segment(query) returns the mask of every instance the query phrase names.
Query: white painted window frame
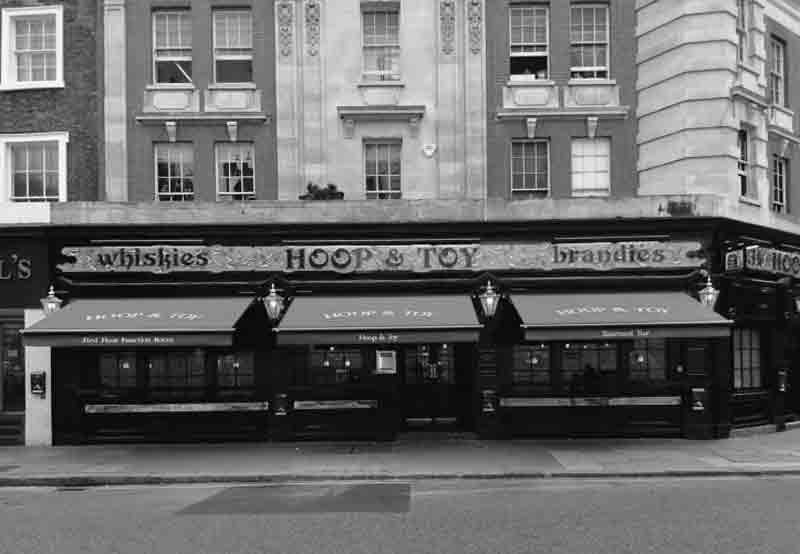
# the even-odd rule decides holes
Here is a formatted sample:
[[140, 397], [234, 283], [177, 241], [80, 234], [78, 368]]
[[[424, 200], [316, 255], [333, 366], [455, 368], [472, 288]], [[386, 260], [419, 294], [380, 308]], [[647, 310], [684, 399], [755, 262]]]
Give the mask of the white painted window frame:
[[768, 74], [769, 72], [769, 93], [772, 104], [784, 107], [786, 106], [787, 93], [786, 88], [786, 43], [778, 37], [770, 36], [770, 60]]
[[[600, 45], [605, 44], [605, 63], [601, 66], [572, 66], [570, 61], [570, 79], [583, 81], [588, 80], [606, 80], [611, 79], [611, 41], [610, 28], [611, 10], [609, 3], [579, 3], [570, 5], [570, 34], [571, 36], [571, 24], [572, 10], [576, 8], [580, 9], [589, 8], [596, 9], [600, 8], [605, 10], [606, 15], [605, 22], [605, 41], [579, 41], [573, 42], [570, 36], [570, 59], [573, 46]], [[574, 76], [572, 74], [580, 71], [589, 71], [594, 72], [605, 71], [605, 76], [586, 77]]]
[[[511, 141], [510, 149], [508, 154], [509, 158], [509, 180], [511, 195], [513, 200], [514, 195], [535, 194], [539, 197], [550, 197], [552, 190], [551, 183], [552, 175], [552, 171], [550, 141], [543, 138], [541, 139], [515, 139]], [[514, 170], [513, 166], [514, 152], [514, 144], [544, 144], [547, 156], [547, 183], [546, 188], [514, 188]]]
[[[212, 66], [213, 80], [214, 84], [230, 85], [245, 84], [252, 84], [254, 81], [234, 82], [226, 82], [222, 83], [218, 82], [217, 67], [217, 61], [250, 61], [253, 73], [255, 69], [253, 65], [254, 61], [254, 48], [253, 44], [254, 34], [254, 23], [252, 9], [248, 8], [216, 8], [212, 10], [212, 45], [213, 55]], [[248, 13], [250, 22], [250, 38], [249, 53], [219, 53], [218, 50], [231, 50], [231, 48], [226, 48], [218, 45], [217, 28], [217, 17], [227, 15], [232, 13]], [[245, 50], [249, 48], [242, 48], [239, 50]]]
[[[58, 173], [59, 185], [58, 202], [67, 202], [67, 145], [69, 141], [69, 132], [50, 132], [48, 133], [8, 134], [0, 134], [0, 202], [12, 202], [13, 184], [12, 168], [13, 164], [11, 149], [12, 145], [17, 144], [48, 142], [58, 142]], [[36, 202], [23, 202], [27, 204]]]
[[[217, 200], [224, 200], [247, 201], [256, 199], [256, 182], [257, 175], [255, 163], [255, 146], [253, 142], [217, 142], [214, 147], [215, 179]], [[224, 147], [231, 147], [250, 148], [251, 161], [251, 165], [253, 169], [252, 186], [252, 190], [237, 192], [225, 192], [221, 190], [222, 179], [221, 164], [224, 161], [232, 161], [230, 160], [221, 160], [221, 149]]]
[[[509, 57], [539, 57], [547, 59], [547, 71], [544, 79], [550, 79], [550, 69], [551, 65], [549, 44], [550, 40], [550, 10], [549, 5], [533, 3], [521, 3], [519, 4], [510, 4], [508, 13], [509, 39]], [[545, 24], [545, 38], [544, 43], [540, 42], [514, 42], [512, 36], [513, 19], [515, 10], [521, 10], [523, 9], [534, 9], [534, 17], [537, 10], [544, 10]], [[533, 47], [540, 46], [544, 44], [545, 50], [540, 52], [514, 52], [513, 47]], [[536, 78], [535, 76], [530, 76], [519, 74], [510, 74], [511, 81], [520, 80], [528, 80]]]
[[[364, 83], [399, 83], [402, 78], [402, 36], [402, 22], [399, 2], [387, 2], [385, 7], [372, 3], [363, 5], [360, 12], [361, 26], [361, 53], [362, 73], [361, 78]], [[366, 35], [365, 16], [371, 13], [397, 13], [398, 27], [397, 42], [388, 42], [378, 45], [374, 44], [366, 45]], [[367, 58], [366, 53], [369, 48], [379, 48], [397, 48], [398, 52], [397, 61], [398, 69], [396, 73], [390, 71], [368, 71], [366, 65]], [[380, 78], [385, 76], [389, 78]]]
[[[572, 139], [570, 156], [571, 162], [571, 188], [573, 197], [602, 196], [609, 196], [611, 185], [611, 173], [610, 169], [611, 161], [611, 140], [607, 137], [600, 137], [592, 138], [582, 137]], [[606, 158], [607, 162], [607, 168], [606, 173], [608, 182], [608, 186], [604, 188], [587, 188], [589, 187], [576, 188], [576, 179], [584, 175], [598, 175], [602, 173], [598, 171], [584, 171], [576, 172], [575, 167], [576, 155], [575, 148], [578, 143], [590, 144], [593, 147], [598, 147], [601, 143], [607, 146]], [[596, 154], [592, 156], [583, 156], [587, 158], [599, 158]]]
[[736, 28], [737, 32], [737, 59], [739, 63], [746, 63], [748, 56], [748, 23], [749, 0], [737, 0]]
[[[192, 33], [192, 44], [187, 48], [180, 48], [183, 50], [188, 50], [188, 55], [176, 56], [177, 55], [163, 56], [159, 56], [158, 50], [169, 50], [169, 48], [159, 48], [157, 44], [157, 29], [156, 20], [159, 15], [173, 15], [177, 14], [184, 15], [190, 18], [190, 25], [192, 16], [190, 9], [156, 9], [151, 12], [151, 43], [152, 48], [151, 55], [151, 78], [154, 87], [163, 88], [195, 88], [193, 73], [194, 75], [193, 47], [194, 39]], [[157, 81], [157, 61], [188, 61], [192, 62], [192, 75], [188, 75], [189, 81], [184, 83], [162, 83]]]
[[[191, 202], [195, 200], [197, 195], [196, 168], [196, 157], [193, 143], [189, 142], [155, 142], [153, 145], [153, 167], [154, 171], [153, 175], [154, 197], [156, 202]], [[174, 192], [160, 193], [159, 190], [158, 158], [159, 148], [184, 148], [191, 152], [192, 156], [192, 163], [195, 167], [193, 168], [192, 181], [193, 188], [191, 192]], [[161, 198], [161, 195], [172, 197], [181, 197], [180, 201], [173, 198]], [[181, 168], [185, 164], [185, 160], [181, 160]], [[182, 174], [181, 178], [182, 180], [186, 177]]]
[[[748, 126], [742, 125], [737, 132], [737, 182], [739, 189], [740, 198], [745, 198], [751, 200], [757, 200], [756, 184], [754, 181], [752, 173], [752, 162], [753, 156], [752, 139], [751, 135], [752, 131]], [[743, 178], [745, 186], [743, 191], [741, 186]], [[742, 136], [744, 139], [744, 144], [742, 144]]]
[[786, 186], [789, 167], [789, 160], [777, 154], [773, 154], [772, 167], [771, 200], [770, 207], [773, 212], [783, 214], [788, 213], [787, 190]]
[[[64, 88], [64, 56], [63, 5], [49, 5], [47, 6], [13, 7], [2, 8], [1, 26], [2, 39], [0, 43], [0, 64], [3, 68], [0, 72], [0, 91]], [[17, 80], [17, 66], [14, 54], [14, 43], [15, 39], [14, 24], [14, 19], [22, 17], [36, 17], [38, 16], [55, 16], [56, 20], [56, 79], [48, 81], [25, 81], [21, 82]]]
[[[363, 188], [366, 199], [375, 200], [384, 200], [399, 199], [403, 197], [403, 177], [404, 173], [403, 160], [403, 141], [399, 138], [368, 138], [363, 140], [362, 149], [363, 160], [362, 162]], [[399, 146], [400, 168], [399, 176], [400, 180], [400, 191], [392, 191], [391, 186], [391, 180], [394, 175], [391, 171], [391, 157], [390, 155], [388, 172], [386, 176], [389, 180], [389, 189], [382, 191], [376, 187], [376, 191], [369, 191], [366, 186], [368, 173], [366, 168], [367, 150], [370, 147], [378, 147], [383, 145], [394, 146]], [[380, 195], [386, 195], [386, 198], [380, 198]], [[380, 174], [377, 173], [374, 175], [379, 178]], [[374, 198], [369, 196], [374, 194]]]

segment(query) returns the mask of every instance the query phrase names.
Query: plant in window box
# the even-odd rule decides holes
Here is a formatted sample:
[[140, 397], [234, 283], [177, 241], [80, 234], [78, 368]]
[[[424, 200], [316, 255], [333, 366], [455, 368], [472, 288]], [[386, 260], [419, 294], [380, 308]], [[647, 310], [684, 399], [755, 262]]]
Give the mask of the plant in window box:
[[310, 182], [307, 185], [307, 192], [299, 196], [299, 200], [340, 200], [344, 198], [344, 193], [338, 190], [336, 184], [329, 183], [324, 187], [323, 187]]

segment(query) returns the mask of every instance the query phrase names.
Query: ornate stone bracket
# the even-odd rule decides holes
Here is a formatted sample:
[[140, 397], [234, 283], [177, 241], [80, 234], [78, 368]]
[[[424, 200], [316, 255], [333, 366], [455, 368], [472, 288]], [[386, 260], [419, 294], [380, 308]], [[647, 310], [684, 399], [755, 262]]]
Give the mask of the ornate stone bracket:
[[317, 55], [319, 51], [320, 35], [320, 4], [318, 0], [307, 0], [305, 7], [305, 19], [307, 51], [308, 55], [313, 57]]
[[526, 123], [527, 137], [531, 139], [535, 137], [537, 121], [537, 118], [532, 117], [530, 118], [526, 118]]
[[590, 116], [586, 118], [587, 137], [591, 139], [595, 139], [598, 123], [599, 118], [595, 116]]
[[229, 140], [235, 143], [238, 139], [238, 122], [234, 120], [235, 121], [226, 121], [226, 128]]
[[293, 3], [289, 1], [280, 1], [277, 5], [278, 37], [279, 53], [284, 57], [290, 56], [292, 52], [294, 8]]
[[440, 3], [440, 17], [442, 54], [447, 55], [452, 55], [455, 51], [455, 0], [442, 0]]
[[168, 139], [170, 143], [176, 143], [177, 125], [177, 121], [165, 121], [164, 124]]
[[479, 54], [481, 51], [481, 44], [483, 39], [482, 30], [483, 20], [482, 22], [483, 11], [482, 0], [470, 0], [467, 7], [470, 50], [473, 54]]
[[418, 136], [420, 122], [425, 113], [425, 106], [383, 105], [385, 106], [338, 106], [337, 110], [340, 118], [343, 122], [343, 133], [345, 138], [353, 138], [357, 121], [404, 121], [408, 123], [411, 136]]

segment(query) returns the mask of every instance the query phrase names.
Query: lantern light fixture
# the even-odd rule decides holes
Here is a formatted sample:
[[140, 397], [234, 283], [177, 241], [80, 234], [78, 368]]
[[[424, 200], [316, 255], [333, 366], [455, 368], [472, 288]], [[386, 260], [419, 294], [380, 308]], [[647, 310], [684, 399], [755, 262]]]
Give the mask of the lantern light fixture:
[[54, 287], [51, 285], [48, 292], [47, 296], [40, 300], [43, 310], [46, 316], [58, 311], [63, 303], [63, 300], [59, 298], [55, 295]]
[[713, 310], [719, 295], [719, 290], [715, 288], [712, 283], [710, 272], [706, 272], [706, 281], [704, 286], [698, 293], [700, 301], [703, 305]]
[[273, 323], [277, 323], [282, 315], [284, 309], [285, 301], [284, 297], [277, 290], [274, 283], [272, 282], [268, 295], [262, 299], [268, 316]]
[[478, 296], [484, 316], [488, 319], [490, 319], [495, 315], [499, 301], [501, 297], [500, 293], [498, 293], [492, 284], [491, 280], [488, 280], [485, 288]]

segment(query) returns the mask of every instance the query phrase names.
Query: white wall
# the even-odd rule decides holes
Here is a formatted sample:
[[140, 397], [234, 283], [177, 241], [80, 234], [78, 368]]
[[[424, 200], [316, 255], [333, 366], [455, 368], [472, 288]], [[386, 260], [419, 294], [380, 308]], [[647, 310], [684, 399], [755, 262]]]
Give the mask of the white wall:
[[[52, 446], [52, 397], [53, 393], [52, 382], [51, 347], [33, 347], [25, 346], [25, 389], [26, 393], [25, 406], [25, 444], [29, 446]], [[37, 395], [32, 395], [30, 389], [30, 376], [32, 372], [46, 371], [46, 393], [43, 398]], [[25, 309], [25, 324], [26, 328], [44, 318], [44, 312], [40, 309]]]

